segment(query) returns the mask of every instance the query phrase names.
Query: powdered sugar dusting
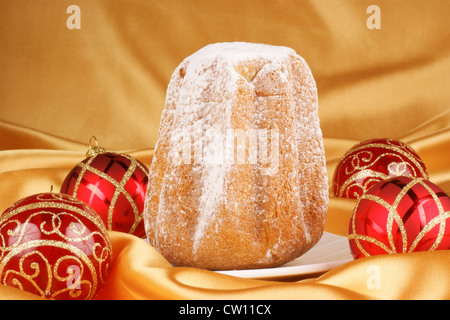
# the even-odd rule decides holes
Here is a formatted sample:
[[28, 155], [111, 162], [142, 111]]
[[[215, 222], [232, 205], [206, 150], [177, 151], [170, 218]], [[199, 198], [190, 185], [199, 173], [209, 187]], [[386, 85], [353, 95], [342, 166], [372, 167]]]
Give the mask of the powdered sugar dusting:
[[219, 43], [206, 46], [184, 60], [175, 70], [169, 85], [161, 122], [160, 135], [150, 171], [150, 179], [144, 212], [147, 233], [150, 241], [168, 260], [177, 265], [188, 265], [209, 268], [231, 268], [271, 266], [296, 257], [318, 241], [323, 230], [327, 206], [328, 189], [322, 137], [318, 116], [317, 93], [314, 80], [305, 61], [290, 48], [251, 43]]
[[[198, 212], [198, 222], [194, 236], [194, 251], [195, 253], [209, 223], [214, 220], [214, 216], [220, 203], [224, 202], [224, 188], [225, 178], [230, 166], [230, 162], [222, 160], [224, 155], [220, 154], [223, 143], [222, 138], [231, 130], [230, 117], [232, 98], [236, 89], [237, 79], [243, 76], [236, 72], [235, 67], [244, 61], [255, 60], [263, 58], [273, 62], [281, 57], [285, 59], [287, 53], [293, 54], [293, 49], [260, 44], [242, 43], [219, 43], [204, 47], [193, 55], [189, 57], [183, 62], [184, 86], [181, 91], [182, 101], [186, 101], [186, 105], [198, 107], [191, 112], [201, 112], [201, 106], [191, 102], [204, 101], [207, 105], [213, 97], [204, 95], [212, 86], [211, 81], [218, 84], [217, 90], [211, 90], [215, 96], [219, 91], [224, 95], [218, 100], [211, 101], [215, 105], [202, 116], [202, 127], [206, 128], [203, 134], [202, 157], [203, 165], [202, 190]], [[208, 71], [212, 64], [216, 65], [214, 70], [221, 70], [220, 74], [210, 74]], [[186, 128], [189, 132], [181, 133], [187, 136], [192, 129], [188, 124]], [[183, 105], [178, 104], [177, 108], [183, 108]]]

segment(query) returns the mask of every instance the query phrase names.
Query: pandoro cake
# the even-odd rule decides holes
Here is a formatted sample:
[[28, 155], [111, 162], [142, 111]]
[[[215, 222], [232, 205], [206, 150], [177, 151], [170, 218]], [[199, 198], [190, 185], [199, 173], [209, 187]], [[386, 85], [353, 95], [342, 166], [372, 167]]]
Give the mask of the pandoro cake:
[[144, 216], [147, 236], [150, 242], [173, 266], [186, 266], [217, 270], [264, 268], [279, 266], [305, 253], [319, 240], [323, 233], [328, 203], [328, 183], [322, 134], [318, 114], [318, 101], [316, 83], [306, 61], [291, 48], [269, 45], [237, 42], [210, 44], [188, 57], [175, 69], [167, 89], [165, 106], [162, 114], [159, 135], [150, 169]]

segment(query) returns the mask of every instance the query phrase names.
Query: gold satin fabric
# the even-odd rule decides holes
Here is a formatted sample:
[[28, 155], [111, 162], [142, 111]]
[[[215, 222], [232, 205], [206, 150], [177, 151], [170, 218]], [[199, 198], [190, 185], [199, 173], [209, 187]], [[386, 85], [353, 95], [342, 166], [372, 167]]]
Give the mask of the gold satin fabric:
[[[49, 191], [52, 184], [57, 191], [68, 172], [85, 157], [90, 137], [95, 134], [100, 145], [111, 151], [125, 152], [150, 165], [169, 79], [176, 66], [186, 57], [209, 43], [228, 41], [258, 42], [292, 47], [308, 62], [317, 81], [321, 124], [324, 136], [329, 182], [339, 159], [356, 142], [375, 137], [397, 138], [409, 143], [426, 163], [431, 180], [450, 194], [450, 29], [448, 25], [450, 2], [444, 0], [420, 1], [300, 0], [296, 1], [242, 0], [215, 1], [201, 0], [186, 1], [178, 0], [156, 1], [81, 0], [73, 1], [16, 0], [0, 2], [0, 176], [0, 212], [17, 200], [36, 193]], [[97, 299], [450, 299], [450, 251], [426, 252], [377, 256], [350, 262], [323, 274], [289, 281], [267, 281], [243, 279], [192, 268], [173, 268], [146, 242], [123, 233], [111, 232], [114, 260], [112, 272]], [[355, 201], [335, 198], [331, 194], [326, 230], [345, 237]], [[73, 3], [81, 9], [81, 29], [69, 30], [65, 24], [70, 15], [66, 10]], [[36, 297], [14, 288], [0, 286], [0, 299], [32, 299]], [[365, 11], [372, 3], [380, 7], [381, 29], [368, 29], [366, 23], [371, 14]], [[379, 288], [371, 288], [367, 283], [371, 266], [379, 267], [380, 274]]]

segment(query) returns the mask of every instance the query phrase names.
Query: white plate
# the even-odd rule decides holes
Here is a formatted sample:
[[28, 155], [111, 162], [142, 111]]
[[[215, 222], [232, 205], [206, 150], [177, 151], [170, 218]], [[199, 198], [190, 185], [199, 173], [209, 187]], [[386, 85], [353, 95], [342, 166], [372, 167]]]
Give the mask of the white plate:
[[235, 270], [215, 271], [220, 273], [243, 278], [247, 278], [269, 280], [285, 280], [295, 278], [300, 278], [310, 274], [316, 274], [328, 271], [345, 263], [353, 260], [349, 245], [347, 238], [330, 233], [325, 232], [317, 244], [302, 256], [279, 267], [274, 268], [239, 270]]

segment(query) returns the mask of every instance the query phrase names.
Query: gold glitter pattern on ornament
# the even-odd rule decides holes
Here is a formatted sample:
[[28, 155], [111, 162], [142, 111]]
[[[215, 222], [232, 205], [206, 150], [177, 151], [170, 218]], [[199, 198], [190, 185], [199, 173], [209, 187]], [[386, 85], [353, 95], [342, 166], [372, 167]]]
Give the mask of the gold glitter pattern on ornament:
[[[142, 219], [141, 213], [138, 208], [133, 198], [125, 188], [126, 183], [130, 180], [130, 178], [138, 167], [148, 176], [148, 169], [144, 167], [141, 163], [134, 158], [126, 154], [119, 154], [129, 160], [130, 164], [119, 182], [105, 172], [99, 170], [91, 165], [97, 156], [104, 154], [102, 152], [89, 157], [86, 162], [81, 162], [76, 165], [82, 169], [78, 176], [72, 195], [76, 197], [79, 187], [86, 172], [90, 172], [111, 183], [115, 188], [114, 194], [109, 205], [108, 214], [106, 224], [108, 230], [113, 230], [113, 219], [116, 202], [121, 194], [127, 199], [132, 209], [134, 217], [134, 221], [128, 232], [128, 233], [133, 234], [138, 226]], [[110, 152], [107, 154], [115, 154]]]
[[[354, 240], [357, 247], [366, 257], [372, 255], [364, 249], [362, 241], [374, 244], [382, 249], [388, 254], [413, 252], [419, 243], [427, 234], [430, 230], [439, 225], [439, 230], [435, 239], [428, 251], [436, 250], [444, 238], [447, 221], [450, 217], [450, 211], [445, 211], [437, 193], [426, 183], [424, 178], [408, 177], [412, 180], [402, 188], [391, 204], [381, 197], [368, 193], [366, 193], [360, 197], [356, 206], [351, 220], [350, 233], [348, 237], [349, 240]], [[438, 215], [430, 220], [412, 240], [411, 235], [407, 233], [404, 222], [398, 211], [400, 203], [412, 188], [417, 187], [415, 186], [419, 185], [426, 189], [431, 196], [438, 210]], [[386, 210], [388, 215], [386, 225], [383, 229], [386, 233], [388, 242], [385, 243], [373, 237], [356, 233], [356, 213], [361, 203], [366, 200], [373, 202], [381, 206]], [[402, 241], [401, 251], [395, 246], [394, 233], [399, 231]], [[394, 221], [397, 225], [398, 231], [394, 226]], [[408, 248], [408, 243], [411, 246]]]
[[[336, 180], [335, 185], [340, 187], [335, 192], [338, 197], [357, 198], [361, 195], [356, 192], [350, 195], [348, 191], [355, 187], [363, 194], [368, 190], [373, 183], [397, 176], [403, 175], [421, 177], [428, 179], [428, 173], [426, 172], [424, 163], [410, 146], [403, 142], [391, 139], [387, 139], [385, 143], [374, 142], [357, 145], [346, 152], [337, 168], [337, 171], [343, 170], [346, 175], [351, 175], [343, 182]], [[376, 171], [371, 168], [387, 158], [395, 159], [395, 162], [390, 163], [387, 167], [386, 173]], [[370, 149], [382, 149], [387, 151], [376, 156]], [[344, 165], [344, 169], [339, 167]], [[405, 162], [406, 158], [409, 162]]]
[[[104, 283], [109, 272], [112, 253], [111, 244], [104, 224], [95, 212], [87, 212], [82, 208], [89, 208], [85, 204], [72, 197], [51, 193], [36, 195], [33, 203], [27, 204], [24, 199], [15, 203], [0, 216], [0, 284], [11, 285], [23, 290], [31, 291], [45, 298], [56, 299], [61, 295], [76, 299], [80, 297], [84, 299], [92, 299], [98, 291], [98, 287]], [[96, 227], [86, 226], [85, 222], [91, 223]]]

